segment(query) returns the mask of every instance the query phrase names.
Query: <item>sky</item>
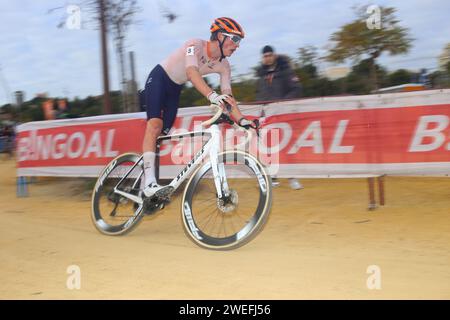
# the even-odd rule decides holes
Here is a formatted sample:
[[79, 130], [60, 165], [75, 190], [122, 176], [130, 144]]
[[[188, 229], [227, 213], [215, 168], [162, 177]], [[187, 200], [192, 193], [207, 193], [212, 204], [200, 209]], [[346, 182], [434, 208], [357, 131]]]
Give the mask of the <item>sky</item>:
[[[138, 0], [140, 10], [136, 16], [137, 24], [130, 27], [126, 41], [126, 50], [135, 52], [138, 86], [142, 87], [148, 74], [154, 66], [189, 39], [194, 38], [209, 39], [209, 28], [215, 17], [228, 16], [238, 21], [247, 33], [239, 48], [229, 59], [232, 69], [233, 76], [251, 75], [252, 68], [260, 62], [260, 50], [266, 44], [272, 45], [277, 52], [296, 57], [298, 48], [308, 45], [317, 46], [321, 55], [325, 54], [330, 35], [346, 23], [350, 22], [356, 17], [352, 7], [356, 5], [370, 4], [394, 7], [401, 26], [410, 28], [410, 35], [415, 39], [409, 54], [396, 56], [382, 55], [378, 62], [390, 71], [402, 68], [416, 71], [424, 67], [433, 72], [438, 66], [438, 58], [446, 44], [450, 42], [450, 20], [448, 16], [450, 9], [450, 0], [400, 0], [363, 2], [356, 0], [324, 1], [316, 0], [228, 0], [224, 2], [200, 0]], [[25, 100], [31, 99], [38, 93], [46, 92], [51, 96], [84, 98], [89, 95], [99, 95], [102, 91], [102, 81], [99, 33], [91, 24], [87, 23], [89, 15], [81, 0], [20, 0], [14, 1], [0, 0], [0, 106], [11, 101], [14, 91], [21, 90], [25, 92]], [[70, 18], [65, 9], [70, 5], [79, 5], [81, 9], [81, 29], [56, 28], [60, 22]], [[120, 86], [117, 58], [111, 41], [109, 41], [110, 86], [112, 90], [118, 90]], [[161, 8], [167, 8], [179, 16], [172, 24], [162, 16]], [[319, 67], [323, 69], [334, 65], [322, 63]], [[48, 10], [58, 7], [62, 8], [49, 13]], [[219, 79], [212, 75], [211, 82], [215, 82]]]

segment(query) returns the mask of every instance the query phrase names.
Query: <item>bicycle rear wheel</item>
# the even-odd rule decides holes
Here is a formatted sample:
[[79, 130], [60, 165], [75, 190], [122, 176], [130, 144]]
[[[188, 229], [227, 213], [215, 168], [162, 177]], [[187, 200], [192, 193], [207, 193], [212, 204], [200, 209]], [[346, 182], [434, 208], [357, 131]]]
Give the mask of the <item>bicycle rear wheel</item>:
[[[143, 216], [142, 205], [135, 202], [115, 192], [113, 188], [118, 187], [117, 189], [139, 197], [140, 180], [144, 178], [142, 164], [135, 165], [140, 158], [139, 154], [127, 153], [119, 156], [110, 162], [101, 173], [97, 181], [92, 194], [92, 203], [91, 218], [97, 230], [106, 235], [122, 235], [132, 230], [141, 220]], [[117, 186], [120, 180], [127, 175], [125, 179]]]
[[185, 189], [182, 202], [182, 217], [184, 229], [189, 238], [198, 245], [204, 248], [219, 250], [229, 250], [237, 248], [249, 242], [260, 232], [267, 221], [271, 208], [272, 192], [271, 178], [262, 164], [250, 154], [239, 151], [227, 151], [219, 154], [219, 166], [224, 171], [230, 192], [228, 196], [219, 200], [214, 182], [211, 162], [207, 162], [192, 175]]

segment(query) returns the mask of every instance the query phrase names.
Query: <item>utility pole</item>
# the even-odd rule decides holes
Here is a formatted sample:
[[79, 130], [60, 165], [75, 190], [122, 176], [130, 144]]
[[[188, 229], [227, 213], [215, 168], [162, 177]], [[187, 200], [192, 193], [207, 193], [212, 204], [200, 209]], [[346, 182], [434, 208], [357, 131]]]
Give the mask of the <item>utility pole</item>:
[[122, 87], [122, 108], [124, 113], [126, 113], [130, 112], [129, 107], [128, 97], [127, 82], [125, 72], [125, 68], [124, 45], [124, 40], [123, 29], [122, 31], [123, 26], [119, 23], [117, 23], [117, 46], [117, 52], [119, 57], [120, 69], [120, 76]]
[[135, 66], [134, 51], [129, 51], [130, 59], [131, 77], [130, 88], [131, 104], [130, 112], [138, 112], [139, 110], [139, 106], [138, 108], [139, 103], [139, 99], [138, 94], [136, 77]]
[[5, 93], [5, 97], [6, 97], [8, 103], [13, 104], [12, 101], [12, 96], [10, 88], [7, 82], [5, 77], [3, 76], [2, 71], [1, 64], [0, 66], [0, 82], [1, 82]]
[[105, 0], [98, 0], [99, 7], [100, 11], [100, 20], [101, 46], [102, 60], [103, 82], [104, 95], [103, 108], [103, 114], [112, 114], [111, 103], [109, 93], [109, 77], [108, 56], [106, 36], [107, 32], [106, 27], [105, 10], [106, 12]]
[[115, 47], [119, 62], [120, 80], [122, 88], [122, 93], [121, 97], [122, 103], [122, 112], [130, 112], [130, 108], [127, 77], [126, 72], [126, 64], [127, 66], [125, 51], [125, 44], [126, 34], [129, 27], [134, 21], [134, 15], [140, 10], [137, 6], [137, 0], [105, 0], [107, 9], [107, 23], [114, 37]]

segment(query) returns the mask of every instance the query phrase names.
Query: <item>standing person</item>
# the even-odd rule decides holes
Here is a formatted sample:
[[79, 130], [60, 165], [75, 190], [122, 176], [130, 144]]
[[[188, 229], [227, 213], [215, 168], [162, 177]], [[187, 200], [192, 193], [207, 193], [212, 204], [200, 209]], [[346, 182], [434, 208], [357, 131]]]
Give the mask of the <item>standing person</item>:
[[[301, 93], [301, 87], [298, 78], [295, 73], [287, 56], [276, 54], [272, 46], [267, 45], [262, 48], [262, 64], [257, 68], [256, 72], [258, 79], [257, 86], [256, 99], [259, 101], [267, 101], [299, 98]], [[289, 183], [292, 189], [298, 190], [304, 188], [297, 178], [290, 178]], [[279, 184], [276, 178], [273, 178], [275, 186]]]
[[9, 159], [13, 157], [14, 148], [15, 144], [15, 133], [13, 127], [9, 125], [6, 125], [2, 130], [1, 134], [0, 132], [0, 137], [3, 141], [3, 151], [9, 155]]
[[277, 55], [272, 46], [267, 45], [262, 48], [262, 63], [257, 69], [257, 75], [258, 77], [256, 99], [259, 101], [264, 101], [288, 99], [292, 99], [299, 98], [301, 94], [301, 89], [299, 81], [291, 65], [290, 59], [284, 55]]
[[[225, 102], [231, 105], [230, 114], [239, 125], [256, 127], [256, 122], [249, 120], [242, 115], [232, 94], [231, 83], [231, 72], [229, 63], [227, 59], [238, 49], [241, 41], [244, 37], [244, 32], [241, 26], [232, 18], [222, 17], [214, 20], [210, 28], [210, 40], [192, 39], [186, 42], [152, 70], [149, 75], [145, 87], [145, 101], [147, 116], [147, 124], [143, 144], [143, 152], [145, 183], [144, 194], [148, 197], [164, 193], [166, 186], [161, 186], [157, 184], [155, 176], [155, 160], [156, 140], [161, 133], [167, 134], [174, 122], [176, 117], [182, 85], [189, 80], [195, 88], [213, 104], [225, 107]], [[216, 93], [204, 80], [201, 76], [217, 72], [220, 76], [220, 84], [221, 94]]]

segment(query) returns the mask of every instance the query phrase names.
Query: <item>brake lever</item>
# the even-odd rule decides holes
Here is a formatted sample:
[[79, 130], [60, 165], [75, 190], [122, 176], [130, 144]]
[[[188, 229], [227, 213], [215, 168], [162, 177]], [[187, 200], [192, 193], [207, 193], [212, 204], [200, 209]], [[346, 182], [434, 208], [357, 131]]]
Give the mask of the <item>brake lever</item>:
[[257, 122], [256, 127], [251, 126], [253, 125], [248, 125], [240, 126], [243, 128], [247, 130], [251, 129], [255, 130], [256, 133], [259, 138], [259, 122], [258, 124]]
[[224, 104], [225, 106], [227, 111], [230, 112], [231, 112], [232, 109], [232, 105], [225, 101], [224, 100]]
[[258, 119], [254, 119], [253, 121], [255, 124], [256, 128], [253, 129], [255, 130], [258, 137], [259, 137], [259, 130], [260, 124]]

